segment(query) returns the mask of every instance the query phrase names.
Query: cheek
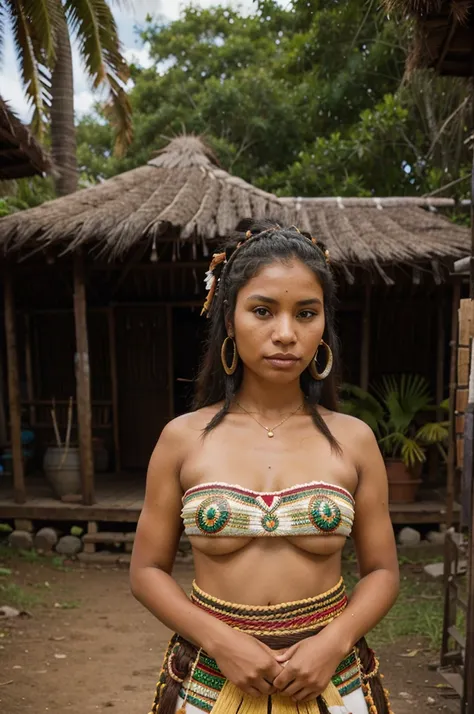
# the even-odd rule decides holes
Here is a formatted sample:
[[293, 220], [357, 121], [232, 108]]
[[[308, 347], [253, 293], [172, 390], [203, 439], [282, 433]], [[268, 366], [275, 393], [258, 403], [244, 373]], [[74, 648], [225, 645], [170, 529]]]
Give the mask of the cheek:
[[244, 350], [255, 351], [255, 346], [261, 344], [264, 336], [268, 331], [268, 323], [256, 319], [254, 313], [243, 312], [235, 316], [234, 323], [236, 336], [236, 340], [239, 345], [240, 350]]

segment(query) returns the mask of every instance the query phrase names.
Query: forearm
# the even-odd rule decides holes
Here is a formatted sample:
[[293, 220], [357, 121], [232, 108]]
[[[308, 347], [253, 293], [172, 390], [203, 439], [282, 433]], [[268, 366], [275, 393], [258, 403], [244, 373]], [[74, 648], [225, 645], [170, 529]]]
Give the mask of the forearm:
[[210, 654], [232, 631], [230, 627], [213, 616], [208, 614], [192, 603], [183, 590], [169, 574], [157, 567], [142, 567], [131, 573], [130, 579], [132, 592], [136, 599], [140, 602], [158, 619], [169, 628]]
[[363, 577], [357, 585], [344, 612], [329, 624], [325, 629], [327, 635], [336, 638], [341, 644], [341, 648], [345, 653], [349, 652], [358, 640], [365, 635], [379, 623], [392, 607], [398, 595], [399, 585], [398, 573], [385, 569], [375, 570]]

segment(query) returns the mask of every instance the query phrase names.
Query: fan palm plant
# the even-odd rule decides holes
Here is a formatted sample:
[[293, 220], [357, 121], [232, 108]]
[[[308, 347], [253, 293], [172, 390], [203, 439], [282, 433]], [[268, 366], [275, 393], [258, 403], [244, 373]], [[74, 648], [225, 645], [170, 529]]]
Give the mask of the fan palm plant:
[[[390, 375], [384, 377], [373, 386], [370, 393], [356, 386], [347, 384], [342, 387], [341, 411], [356, 416], [364, 421], [373, 429], [382, 452], [385, 458], [401, 459], [407, 468], [411, 468], [425, 461], [427, 446], [435, 445], [446, 460], [445, 446], [448, 438], [448, 420], [423, 423], [427, 413], [438, 409], [433, 403], [428, 382], [423, 376], [407, 374], [399, 376]], [[447, 409], [447, 402], [443, 402], [438, 408]]]
[[27, 98], [34, 108], [32, 127], [40, 139], [50, 117], [52, 152], [58, 173], [56, 186], [59, 196], [75, 191], [77, 186], [76, 151], [74, 117], [73, 67], [71, 45], [71, 36], [76, 38], [84, 67], [94, 90], [104, 85], [109, 87], [109, 113], [116, 128], [116, 152], [121, 153], [131, 140], [131, 112], [124, 86], [130, 74], [122, 53], [116, 24], [107, 0], [0, 0], [0, 62], [2, 44], [8, 25], [11, 30], [22, 80]]

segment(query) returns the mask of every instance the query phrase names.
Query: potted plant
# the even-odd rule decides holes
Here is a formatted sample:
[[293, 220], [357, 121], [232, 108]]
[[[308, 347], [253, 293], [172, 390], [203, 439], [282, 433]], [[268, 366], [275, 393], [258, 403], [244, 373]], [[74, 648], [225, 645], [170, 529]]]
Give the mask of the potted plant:
[[[448, 420], [426, 422], [426, 415], [438, 408], [433, 404], [428, 382], [423, 376], [406, 374], [398, 376], [390, 375], [384, 377], [368, 392], [354, 385], [344, 385], [342, 391], [341, 410], [365, 421], [373, 429], [385, 460], [389, 484], [390, 501], [395, 502], [414, 502], [421, 481], [421, 468], [426, 459], [426, 453], [429, 445], [436, 445], [446, 461], [445, 447], [448, 437]], [[439, 407], [447, 411], [447, 403], [443, 402]]]
[[53, 398], [51, 413], [56, 442], [56, 446], [47, 447], [43, 461], [43, 468], [46, 478], [57, 497], [61, 499], [65, 497], [79, 494], [81, 490], [80, 456], [78, 447], [71, 445], [71, 436], [73, 412], [73, 400], [70, 396], [68, 408], [66, 433], [64, 441], [61, 439], [56, 412], [55, 400]]

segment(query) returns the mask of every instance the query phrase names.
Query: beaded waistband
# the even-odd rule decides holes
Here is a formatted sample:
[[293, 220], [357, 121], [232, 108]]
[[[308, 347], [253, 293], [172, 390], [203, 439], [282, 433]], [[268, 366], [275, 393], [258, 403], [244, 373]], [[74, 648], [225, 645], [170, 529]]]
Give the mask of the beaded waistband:
[[[230, 603], [206, 593], [193, 583], [191, 598], [193, 604], [234, 628], [250, 634], [274, 649], [288, 647], [303, 639], [315, 635], [341, 613], [348, 604], [343, 580], [341, 579], [335, 586], [323, 594], [307, 599], [267, 606]], [[169, 643], [158, 682], [151, 714], [175, 714], [179, 696], [183, 702], [180, 712], [184, 712], [187, 701], [202, 712], [216, 714], [238, 714], [246, 709], [243, 703], [246, 696], [225, 679], [214, 659], [176, 634]], [[343, 698], [362, 687], [371, 714], [391, 714], [388, 701], [378, 675], [378, 662], [363, 637], [338, 666], [327, 688], [307, 710], [311, 714], [327, 714], [334, 707], [343, 705]], [[277, 696], [272, 698], [272, 711], [276, 714], [299, 713], [296, 704], [289, 706], [287, 698]], [[267, 697], [257, 698], [261, 711], [267, 712]]]
[[306, 632], [322, 628], [343, 611], [347, 605], [347, 597], [342, 577], [333, 588], [321, 595], [296, 601], [274, 605], [265, 606], [249, 605], [230, 603], [211, 596], [203, 591], [193, 582], [191, 597], [193, 603], [230, 626], [257, 636], [287, 635], [294, 635], [300, 632]]

